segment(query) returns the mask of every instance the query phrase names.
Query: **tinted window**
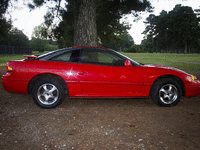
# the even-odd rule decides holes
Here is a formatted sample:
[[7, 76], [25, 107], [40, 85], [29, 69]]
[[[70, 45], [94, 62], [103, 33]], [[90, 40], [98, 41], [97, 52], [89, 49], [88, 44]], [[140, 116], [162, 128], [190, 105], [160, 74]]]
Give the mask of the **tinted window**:
[[83, 49], [81, 53], [80, 62], [83, 63], [93, 64], [100, 65], [118, 66], [124, 66], [124, 64], [125, 60], [121, 57], [120, 57], [117, 55], [107, 50], [88, 49]]
[[54, 57], [49, 60], [55, 61], [68, 62], [78, 62], [79, 60], [79, 50], [75, 50], [77, 51], [69, 51]]

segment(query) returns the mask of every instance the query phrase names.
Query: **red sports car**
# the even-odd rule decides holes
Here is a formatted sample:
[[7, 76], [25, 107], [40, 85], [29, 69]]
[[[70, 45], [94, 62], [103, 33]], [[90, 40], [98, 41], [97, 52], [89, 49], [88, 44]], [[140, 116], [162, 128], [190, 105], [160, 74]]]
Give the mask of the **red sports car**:
[[153, 100], [157, 105], [164, 106], [175, 106], [180, 100], [181, 96], [190, 97], [199, 95], [200, 91], [200, 81], [198, 81], [196, 77], [185, 72], [171, 67], [155, 65], [142, 65], [123, 55], [115, 51], [106, 48], [94, 47], [74, 47], [70, 48], [57, 50], [40, 56], [25, 56], [29, 59], [17, 60], [7, 62], [7, 73], [2, 76], [2, 84], [5, 90], [11, 92], [27, 94], [27, 93], [31, 94], [35, 103], [42, 108], [54, 108], [61, 104], [64, 99], [65, 94], [69, 94], [70, 97], [93, 97], [104, 98], [111, 97], [109, 98], [130, 97], [136, 98], [140, 97], [143, 98], [151, 96]]

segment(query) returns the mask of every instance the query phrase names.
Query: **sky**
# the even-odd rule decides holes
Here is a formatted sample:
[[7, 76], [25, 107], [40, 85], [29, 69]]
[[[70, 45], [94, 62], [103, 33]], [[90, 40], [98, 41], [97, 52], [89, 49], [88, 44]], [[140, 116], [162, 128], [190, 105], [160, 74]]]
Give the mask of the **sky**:
[[[10, 8], [9, 6], [8, 11], [10, 15], [7, 15], [7, 17], [11, 16], [12, 21], [13, 19], [13, 23], [12, 25], [23, 31], [24, 35], [25, 34], [31, 39], [32, 34], [34, 27], [39, 25], [43, 23], [44, 21], [44, 15], [46, 14], [47, 8], [46, 6], [39, 8], [30, 12], [29, 8], [22, 4], [24, 3], [22, 2], [26, 0], [17, 0], [19, 1], [12, 4], [11, 2], [10, 4]], [[150, 0], [151, 3], [154, 8], [154, 10], [153, 14], [158, 15], [163, 10], [168, 11], [170, 11], [174, 8], [176, 4], [180, 4], [183, 6], [189, 6], [193, 8], [194, 9], [199, 9], [200, 4], [200, 0]], [[135, 44], [140, 44], [144, 36], [145, 35], [141, 34], [145, 29], [145, 25], [143, 22], [149, 15], [149, 13], [144, 13], [146, 14], [141, 15], [142, 19], [136, 22], [133, 22], [133, 18], [132, 15], [127, 16], [127, 18], [132, 27], [128, 32], [133, 37]], [[17, 9], [12, 9], [13, 7], [17, 7]]]

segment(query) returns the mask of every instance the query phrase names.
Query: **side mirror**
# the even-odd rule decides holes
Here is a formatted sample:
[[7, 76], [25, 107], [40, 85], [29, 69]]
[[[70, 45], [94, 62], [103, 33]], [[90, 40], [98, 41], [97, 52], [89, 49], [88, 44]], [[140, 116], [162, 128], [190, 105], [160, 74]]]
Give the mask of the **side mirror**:
[[128, 60], [126, 60], [124, 64], [126, 66], [124, 67], [131, 68], [132, 66], [132, 65], [130, 61]]

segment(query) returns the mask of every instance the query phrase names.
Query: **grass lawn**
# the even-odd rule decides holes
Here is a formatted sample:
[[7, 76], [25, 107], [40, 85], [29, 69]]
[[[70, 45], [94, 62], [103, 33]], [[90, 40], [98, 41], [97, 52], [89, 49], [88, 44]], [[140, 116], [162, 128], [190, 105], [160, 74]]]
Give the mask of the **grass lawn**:
[[[200, 79], [200, 54], [178, 54], [160, 53], [121, 53], [127, 56], [140, 63], [149, 64], [157, 64], [161, 65], [170, 66], [183, 70], [196, 76]], [[24, 58], [23, 55], [0, 55], [0, 64], [3, 64], [10, 60], [22, 59]], [[32, 54], [39, 55], [44, 54], [42, 53], [35, 52]]]
[[4, 64], [8, 61], [10, 60], [14, 60], [23, 59], [24, 58], [23, 55], [8, 55], [2, 54], [4, 55], [0, 55], [0, 64]]
[[[4, 54], [0, 55], [0, 64], [4, 64], [8, 61], [11, 60], [15, 60], [24, 59], [23, 55], [13, 55]], [[48, 52], [49, 51], [46, 51], [42, 53], [34, 51], [33, 52], [32, 56], [33, 55], [41, 55]]]

